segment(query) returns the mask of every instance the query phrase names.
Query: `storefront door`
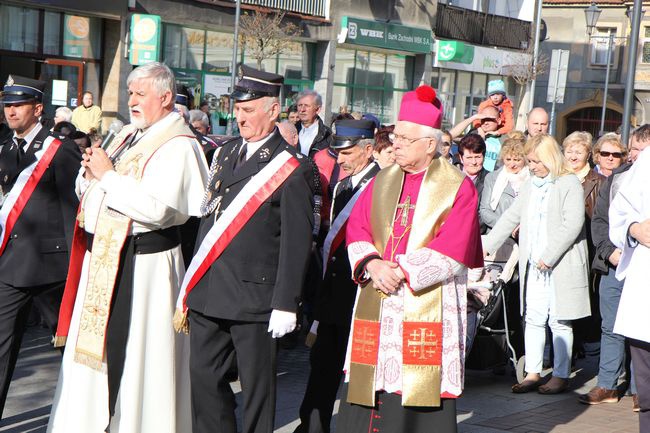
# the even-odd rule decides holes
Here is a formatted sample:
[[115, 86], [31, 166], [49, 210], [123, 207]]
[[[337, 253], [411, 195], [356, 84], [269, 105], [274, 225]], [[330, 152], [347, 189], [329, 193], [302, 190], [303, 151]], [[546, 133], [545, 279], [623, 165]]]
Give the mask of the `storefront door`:
[[[81, 102], [82, 94], [84, 86], [84, 63], [80, 61], [75, 61], [49, 58], [44, 60], [41, 70], [40, 79], [48, 83], [44, 97], [45, 113], [46, 117], [53, 117], [55, 109], [61, 106], [67, 106], [73, 109]], [[56, 86], [53, 86], [53, 80], [59, 80]], [[52, 92], [54, 87], [54, 95]]]

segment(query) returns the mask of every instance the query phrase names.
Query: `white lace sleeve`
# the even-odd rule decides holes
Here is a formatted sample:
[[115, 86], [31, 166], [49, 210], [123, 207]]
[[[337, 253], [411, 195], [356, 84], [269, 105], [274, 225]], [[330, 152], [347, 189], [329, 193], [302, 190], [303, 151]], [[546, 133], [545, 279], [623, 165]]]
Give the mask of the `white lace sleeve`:
[[436, 251], [425, 247], [403, 255], [396, 256], [396, 260], [403, 271], [410, 287], [414, 291], [419, 291], [438, 283], [443, 282], [462, 272], [466, 267], [455, 260]]

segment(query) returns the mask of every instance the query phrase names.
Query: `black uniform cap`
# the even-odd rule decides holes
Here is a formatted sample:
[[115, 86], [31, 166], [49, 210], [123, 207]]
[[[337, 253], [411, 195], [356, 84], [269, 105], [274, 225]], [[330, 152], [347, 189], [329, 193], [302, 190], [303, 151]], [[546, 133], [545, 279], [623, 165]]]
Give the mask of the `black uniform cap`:
[[370, 120], [364, 120], [342, 119], [334, 123], [336, 131], [334, 138], [334, 142], [329, 146], [333, 149], [339, 150], [353, 146], [360, 140], [374, 138], [375, 123]]
[[39, 102], [43, 102], [43, 95], [46, 84], [45, 82], [15, 75], [9, 75], [5, 84], [2, 92], [0, 92], [0, 102], [6, 104], [18, 103], [34, 101]]
[[258, 99], [264, 97], [279, 97], [284, 80], [284, 76], [258, 70], [243, 64], [239, 66], [239, 80], [231, 96], [236, 101], [246, 101]]

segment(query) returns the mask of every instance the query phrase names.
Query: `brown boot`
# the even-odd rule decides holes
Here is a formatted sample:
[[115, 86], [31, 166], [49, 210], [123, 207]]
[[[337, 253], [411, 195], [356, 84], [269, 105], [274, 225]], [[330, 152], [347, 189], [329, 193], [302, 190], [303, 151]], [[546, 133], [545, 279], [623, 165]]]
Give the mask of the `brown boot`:
[[586, 394], [580, 396], [579, 399], [580, 403], [591, 405], [595, 405], [603, 403], [617, 403], [619, 400], [618, 392], [616, 389], [610, 390], [606, 389], [602, 387], [594, 387]]

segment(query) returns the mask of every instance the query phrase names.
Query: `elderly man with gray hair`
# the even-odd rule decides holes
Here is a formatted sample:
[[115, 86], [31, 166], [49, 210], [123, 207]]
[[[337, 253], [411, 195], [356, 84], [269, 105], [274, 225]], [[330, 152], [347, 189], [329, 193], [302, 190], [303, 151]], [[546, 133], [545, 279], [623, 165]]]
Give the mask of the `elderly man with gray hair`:
[[78, 195], [83, 196], [74, 236], [69, 271], [61, 309], [55, 344], [60, 345], [67, 343], [47, 432], [190, 432], [191, 426], [189, 368], [189, 339], [184, 335], [175, 333], [173, 325], [174, 302], [184, 275], [179, 227], [192, 215], [199, 216], [208, 169], [196, 139], [178, 111], [174, 111], [175, 81], [173, 73], [165, 64], [155, 62], [136, 68], [127, 78], [131, 124], [123, 128], [106, 151], [98, 147], [86, 149], [76, 187]]
[[323, 122], [319, 115], [322, 105], [322, 98], [315, 90], [304, 90], [297, 95], [296, 99], [296, 103], [298, 110], [299, 121], [297, 127], [299, 134], [299, 150], [304, 155], [312, 157], [320, 150], [328, 147], [332, 141], [332, 132]]
[[55, 112], [55, 115], [53, 120], [55, 125], [61, 122], [71, 122], [73, 112], [70, 108], [63, 106], [62, 107], [58, 107]]
[[346, 178], [336, 184], [333, 194], [332, 213], [330, 217], [330, 230], [325, 240], [323, 250], [323, 280], [318, 290], [314, 304], [315, 318], [310, 333], [318, 335], [311, 350], [310, 359], [311, 370], [305, 395], [300, 408], [301, 424], [296, 428], [295, 433], [329, 432], [332, 413], [338, 389], [343, 373], [343, 368], [348, 342], [352, 312], [358, 286], [353, 281], [344, 240], [346, 222], [356, 201], [367, 184], [379, 171], [379, 166], [371, 160], [374, 147], [374, 123], [369, 120], [349, 120], [345, 119], [335, 122], [336, 133], [331, 148], [337, 155], [337, 163], [346, 174]]

